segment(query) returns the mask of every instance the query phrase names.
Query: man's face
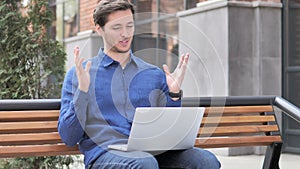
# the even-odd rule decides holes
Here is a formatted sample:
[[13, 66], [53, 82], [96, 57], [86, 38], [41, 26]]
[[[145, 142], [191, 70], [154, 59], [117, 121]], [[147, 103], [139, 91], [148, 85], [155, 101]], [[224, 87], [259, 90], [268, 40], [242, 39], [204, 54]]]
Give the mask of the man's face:
[[108, 20], [104, 27], [102, 29], [101, 34], [104, 40], [104, 43], [106, 43], [106, 47], [108, 51], [109, 50], [113, 52], [121, 53], [125, 53], [129, 51], [130, 49], [134, 31], [134, 23], [133, 16], [131, 10], [127, 9], [129, 10], [125, 10], [117, 11], [112, 13], [108, 16]]

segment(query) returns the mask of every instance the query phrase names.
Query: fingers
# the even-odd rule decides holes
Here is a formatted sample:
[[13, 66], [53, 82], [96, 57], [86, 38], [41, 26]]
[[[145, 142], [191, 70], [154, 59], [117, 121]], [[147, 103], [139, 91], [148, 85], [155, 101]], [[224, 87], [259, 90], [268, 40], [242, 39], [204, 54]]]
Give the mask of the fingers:
[[183, 81], [186, 71], [189, 58], [189, 53], [184, 54], [186, 55], [182, 55], [179, 62], [180, 62], [179, 67], [174, 72], [176, 71], [177, 76], [176, 79], [177, 83], [179, 84], [176, 84], [180, 87]]
[[189, 58], [189, 53], [185, 53], [187, 54], [182, 54], [180, 57], [177, 67], [179, 69], [181, 69], [182, 65], [185, 65], [186, 66], [188, 62]]
[[189, 58], [189, 53], [187, 53], [183, 58], [183, 62], [181, 68], [181, 75], [179, 76], [182, 76], [182, 80], [184, 78], [187, 67], [188, 62]]
[[182, 65], [184, 56], [184, 55], [183, 53], [180, 57], [176, 68], [180, 69]]
[[74, 59], [76, 68], [80, 68], [81, 63], [82, 65], [83, 59], [79, 57], [79, 51], [80, 53], [79, 48], [77, 45], [74, 49]]
[[182, 66], [185, 70], [188, 63], [189, 57], [189, 53], [185, 53], [187, 54], [183, 56], [182, 59]]
[[187, 54], [184, 56], [184, 63], [187, 64], [189, 59], [190, 54], [189, 53], [185, 53]]
[[92, 62], [90, 61], [88, 61], [86, 65], [85, 70], [87, 72], [89, 72]]
[[170, 71], [168, 66], [165, 64], [163, 64], [163, 68], [164, 72], [168, 75], [170, 75]]
[[75, 63], [76, 71], [78, 71], [78, 73], [82, 73], [84, 71], [89, 71], [91, 66], [91, 61], [88, 61], [86, 65], [85, 70], [82, 65], [84, 61], [84, 58], [80, 58], [79, 55], [79, 53], [80, 51], [78, 46], [77, 45], [74, 49], [74, 59]]
[[74, 49], [74, 61], [76, 65], [78, 65], [79, 59], [79, 48], [77, 45]]
[[79, 61], [77, 66], [82, 68], [82, 64], [84, 60], [83, 58], [79, 58]]

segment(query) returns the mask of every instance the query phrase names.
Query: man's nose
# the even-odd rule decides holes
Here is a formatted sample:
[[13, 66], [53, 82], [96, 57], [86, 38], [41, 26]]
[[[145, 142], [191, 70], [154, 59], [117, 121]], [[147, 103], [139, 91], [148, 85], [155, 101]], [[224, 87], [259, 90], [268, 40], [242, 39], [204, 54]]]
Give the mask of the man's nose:
[[130, 37], [132, 33], [131, 34], [131, 30], [125, 27], [124, 27], [121, 32], [121, 36], [124, 37]]

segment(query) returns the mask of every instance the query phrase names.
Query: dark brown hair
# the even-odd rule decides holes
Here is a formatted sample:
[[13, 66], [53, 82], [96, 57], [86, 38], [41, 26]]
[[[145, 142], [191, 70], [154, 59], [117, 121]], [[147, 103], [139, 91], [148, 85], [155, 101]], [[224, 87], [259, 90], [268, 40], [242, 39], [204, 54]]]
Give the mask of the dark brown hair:
[[98, 4], [94, 11], [93, 16], [95, 25], [99, 24], [101, 27], [105, 27], [104, 26], [107, 22], [108, 15], [116, 11], [122, 10], [126, 10], [130, 9], [133, 15], [135, 11], [135, 8], [133, 4], [127, 0], [101, 0]]

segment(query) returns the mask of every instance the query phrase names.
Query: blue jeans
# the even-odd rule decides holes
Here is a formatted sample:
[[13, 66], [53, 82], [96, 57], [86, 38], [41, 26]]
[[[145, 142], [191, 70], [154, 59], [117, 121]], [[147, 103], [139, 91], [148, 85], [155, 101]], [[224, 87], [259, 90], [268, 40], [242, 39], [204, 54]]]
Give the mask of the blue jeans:
[[219, 169], [221, 165], [215, 155], [208, 151], [198, 148], [192, 148], [194, 149], [181, 150], [167, 151], [163, 153], [157, 155], [153, 155], [149, 153], [140, 151], [126, 152], [111, 150], [100, 156], [92, 165], [92, 169], [149, 169], [170, 168], [168, 169], [174, 168], [181, 169], [179, 168], [192, 169]]

